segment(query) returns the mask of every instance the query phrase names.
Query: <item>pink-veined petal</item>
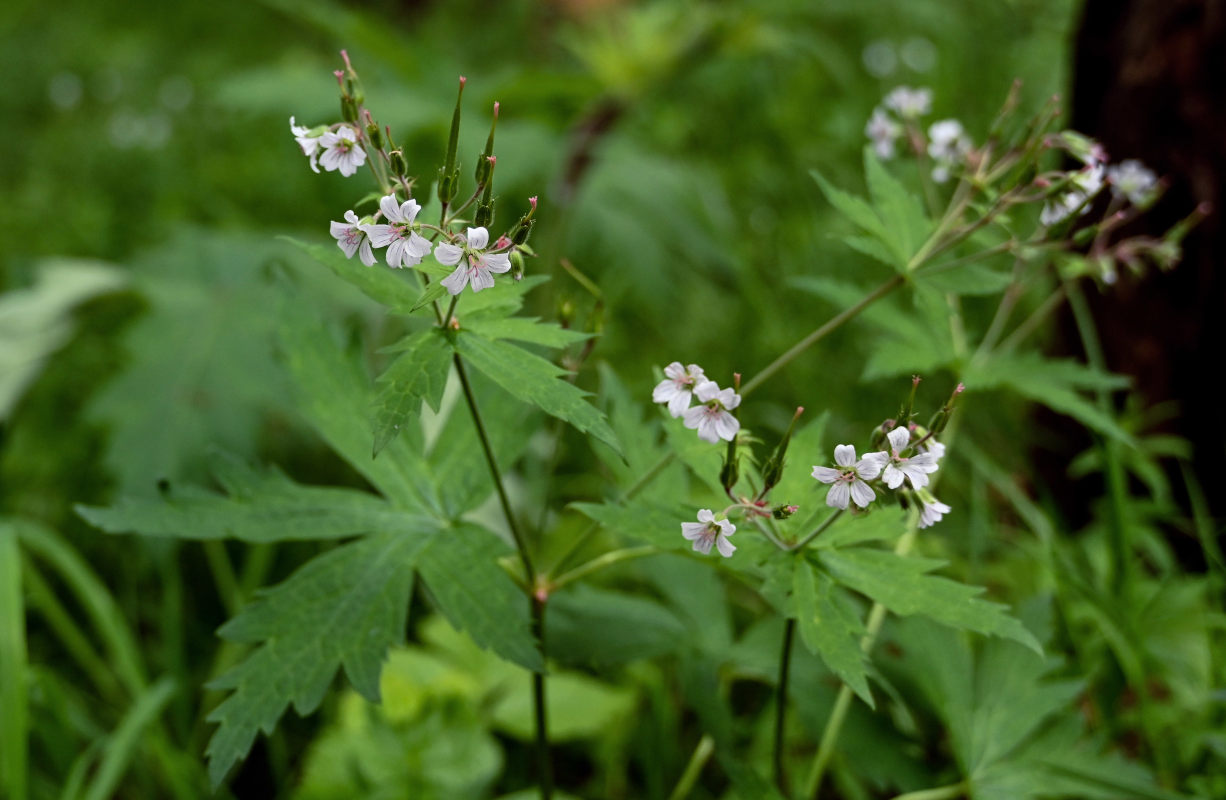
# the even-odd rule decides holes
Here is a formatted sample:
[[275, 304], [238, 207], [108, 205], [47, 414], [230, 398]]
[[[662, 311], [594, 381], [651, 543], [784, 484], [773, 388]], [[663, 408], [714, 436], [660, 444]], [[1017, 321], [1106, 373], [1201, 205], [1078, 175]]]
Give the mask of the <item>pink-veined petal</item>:
[[904, 473], [893, 464], [889, 464], [884, 470], [882, 474], [882, 479], [886, 486], [891, 489], [896, 489], [903, 483], [904, 477]]
[[429, 241], [414, 231], [409, 234], [407, 250], [415, 257], [420, 259], [430, 254], [432, 247], [433, 247]]
[[680, 362], [675, 361], [666, 366], [663, 371], [666, 377], [674, 381], [679, 381], [686, 376], [686, 371]]
[[421, 207], [415, 199], [410, 198], [400, 206], [400, 214], [403, 221], [407, 224], [412, 223], [419, 212]]
[[906, 427], [902, 426], [893, 429], [886, 435], [895, 456], [906, 447], [910, 438], [910, 434]]
[[740, 426], [739, 420], [731, 414], [725, 411], [722, 411], [715, 415], [715, 425], [718, 436], [725, 441], [731, 441], [736, 435], [739, 430]]
[[[680, 391], [674, 380], [666, 379], [657, 384], [653, 390], [652, 397], [653, 402], [658, 403], [668, 403], [673, 400]], [[686, 401], [688, 407], [688, 397]]]
[[732, 388], [725, 388], [718, 394], [718, 398], [722, 406], [726, 409], [730, 410], [738, 407], [741, 401], [740, 395], [735, 393]]
[[489, 271], [496, 273], [504, 273], [510, 270], [511, 266], [509, 256], [505, 254], [487, 254], [483, 256], [484, 262]]
[[696, 517], [700, 522], [709, 524], [714, 522], [715, 520], [713, 511], [709, 509], [700, 509], [697, 514]]
[[402, 216], [400, 210], [400, 205], [397, 201], [395, 193], [383, 196], [379, 202], [379, 207], [384, 217], [390, 222], [403, 222]]
[[697, 429], [706, 415], [707, 410], [705, 406], [694, 406], [687, 409], [683, 414], [683, 426], [689, 429]]
[[710, 551], [715, 540], [715, 535], [709, 528], [704, 530], [704, 535], [694, 540], [693, 545], [693, 550], [700, 553], [707, 555]]
[[866, 480], [873, 480], [880, 474], [882, 470], [889, 461], [889, 455], [883, 451], [871, 453], [866, 453], [855, 465], [855, 466], [860, 477]]
[[694, 540], [704, 535], [708, 526], [703, 523], [681, 523], [683, 537], [688, 540]]
[[461, 265], [454, 270], [448, 277], [442, 279], [441, 283], [448, 291], [451, 295], [458, 295], [468, 283], [468, 272], [465, 266]]
[[394, 241], [400, 238], [399, 230], [393, 226], [381, 224], [364, 225], [360, 228], [368, 236], [375, 247], [385, 247], [389, 245]]
[[492, 288], [495, 284], [495, 279], [488, 269], [481, 268], [472, 269], [473, 274], [470, 279], [470, 283], [473, 291], [478, 292], [487, 288]]
[[856, 452], [853, 445], [844, 444], [835, 446], [834, 454], [835, 460], [837, 465], [845, 467], [853, 466], [856, 462]]
[[668, 409], [672, 417], [678, 418], [689, 408], [691, 400], [691, 391], [688, 389], [680, 390], [670, 381], [675, 391], [668, 403]]
[[395, 268], [399, 268], [402, 266], [404, 257], [404, 250], [406, 242], [403, 238], [396, 238], [389, 246], [386, 255], [386, 259], [389, 266]]
[[440, 263], [447, 266], [452, 266], [459, 263], [463, 254], [463, 250], [459, 246], [448, 243], [439, 243], [434, 250], [434, 257]]
[[823, 483], [829, 484], [839, 479], [841, 472], [833, 468], [822, 466], [814, 466], [812, 472], [812, 477]]
[[736, 550], [736, 546], [731, 543], [726, 536], [721, 534], [716, 536], [715, 543], [717, 549], [721, 556], [726, 557], [731, 557]]
[[716, 397], [720, 391], [718, 385], [713, 381], [708, 380], [697, 383], [693, 390], [695, 395], [701, 403], [705, 403]]
[[912, 464], [904, 462], [898, 466], [898, 471], [904, 475], [915, 489], [921, 489], [927, 486], [929, 482], [928, 476], [924, 470], [915, 468]]
[[477, 228], [468, 227], [466, 233], [466, 238], [469, 248], [473, 250], [480, 250], [485, 248], [488, 243], [488, 230], [484, 227], [475, 227]]
[[852, 482], [850, 489], [851, 498], [856, 504], [862, 508], [866, 508], [876, 497], [875, 492], [862, 480], [857, 479]]
[[831, 485], [826, 498], [826, 504], [831, 507], [842, 509], [847, 509], [850, 493], [850, 488], [846, 481], [837, 481]]
[[329, 226], [330, 235], [338, 240], [348, 235], [348, 231], [352, 227], [348, 222], [330, 221], [330, 228]]
[[368, 267], [373, 266], [377, 263], [377, 259], [373, 253], [369, 237], [364, 237], [359, 248], [359, 256], [362, 262]]
[[[712, 444], [716, 444], [720, 441], [720, 437], [717, 426], [716, 420], [708, 413], [704, 413], [699, 423], [698, 430], [698, 434], [699, 438]], [[708, 411], [704, 406], [703, 411]]]

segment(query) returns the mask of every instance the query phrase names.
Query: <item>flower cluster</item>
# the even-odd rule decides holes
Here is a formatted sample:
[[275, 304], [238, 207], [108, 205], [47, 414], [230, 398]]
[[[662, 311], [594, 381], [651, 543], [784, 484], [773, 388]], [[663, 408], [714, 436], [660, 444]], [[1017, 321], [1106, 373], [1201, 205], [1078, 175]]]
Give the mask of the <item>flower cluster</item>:
[[1059, 174], [1066, 189], [1047, 201], [1040, 214], [1040, 223], [1049, 228], [1075, 215], [1087, 214], [1094, 198], [1109, 184], [1116, 203], [1127, 203], [1140, 208], [1148, 207], [1156, 199], [1160, 187], [1157, 175], [1137, 159], [1127, 159], [1117, 164], [1109, 164], [1106, 151], [1100, 144], [1075, 132], [1066, 131], [1051, 139], [1051, 143], [1066, 150], [1084, 165], [1076, 171]]
[[865, 133], [878, 157], [887, 160], [895, 158], [898, 141], [907, 136], [916, 153], [926, 153], [933, 163], [931, 177], [938, 183], [945, 183], [957, 169], [963, 165], [972, 149], [972, 144], [961, 123], [955, 119], [940, 120], [931, 124], [928, 129], [926, 139], [919, 126], [919, 119], [931, 112], [932, 94], [929, 89], [902, 86], [894, 88], [873, 111], [865, 127]]
[[853, 444], [837, 445], [834, 451], [835, 467], [813, 466], [812, 477], [830, 486], [826, 500], [828, 506], [846, 510], [851, 502], [863, 509], [878, 498], [871, 484], [878, 481], [890, 490], [906, 490], [906, 483], [921, 505], [920, 527], [928, 527], [950, 511], [950, 507], [936, 500], [927, 489], [931, 474], [937, 471], [945, 450], [944, 446], [929, 435], [925, 435], [912, 444], [910, 427], [898, 426], [886, 435], [890, 450], [867, 453], [858, 460]]
[[[702, 368], [694, 363], [684, 367], [680, 362], [673, 362], [664, 369], [666, 378], [653, 389], [653, 402], [667, 405], [669, 412], [674, 418], [682, 417], [684, 426], [689, 429], [697, 429], [698, 437], [714, 445], [721, 440], [732, 441], [740, 428], [739, 420], [730, 412], [739, 406], [742, 397], [731, 388], [721, 389], [715, 382], [707, 379]], [[691, 401], [696, 398], [699, 404], [691, 407]]]
[[364, 93], [346, 53], [341, 51], [346, 69], [334, 72], [341, 92], [342, 122], [307, 128], [290, 117], [290, 130], [314, 172], [335, 171], [348, 178], [366, 164], [383, 192], [375, 213], [360, 218], [352, 208], [344, 213], [343, 220], [330, 222], [330, 233], [347, 259], [357, 255], [367, 267], [379, 263], [375, 250], [385, 248], [384, 259], [392, 269], [415, 267], [431, 254], [438, 263], [455, 269], [439, 283], [454, 297], [470, 285], [474, 293], [495, 286], [494, 274], [511, 272], [515, 281], [523, 276], [524, 254], [532, 254], [526, 243], [533, 225], [538, 198], [529, 198], [530, 209], [503, 235], [491, 236], [489, 226], [494, 216], [493, 175], [497, 159], [492, 152], [500, 104], [494, 102], [492, 127], [475, 169], [476, 188], [469, 200], [453, 204], [460, 182], [460, 169], [456, 163], [461, 101], [466, 79], [461, 76], [446, 158], [436, 187], [443, 211], [437, 226], [417, 221], [422, 205], [412, 196], [415, 179], [408, 174], [405, 153], [393, 142], [391, 127], [381, 128], [364, 104]]

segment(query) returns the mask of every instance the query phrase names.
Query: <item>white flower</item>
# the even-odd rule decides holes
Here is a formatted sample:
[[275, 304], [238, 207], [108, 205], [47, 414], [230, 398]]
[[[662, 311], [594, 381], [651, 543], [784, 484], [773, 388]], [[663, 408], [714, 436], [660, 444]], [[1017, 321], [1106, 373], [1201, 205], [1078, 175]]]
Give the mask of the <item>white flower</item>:
[[686, 428], [697, 429], [699, 438], [713, 444], [721, 440], [730, 441], [734, 438], [740, 427], [740, 423], [729, 411], [740, 405], [741, 397], [730, 388], [721, 390], [714, 381], [705, 380], [696, 386], [693, 393], [701, 404], [684, 410], [683, 423]]
[[928, 130], [929, 141], [928, 154], [933, 160], [935, 165], [932, 171], [932, 178], [939, 183], [944, 183], [950, 176], [952, 169], [962, 164], [973, 146], [964, 131], [962, 124], [957, 119], [948, 119], [933, 123]]
[[693, 386], [706, 380], [703, 369], [694, 363], [684, 367], [680, 362], [673, 362], [664, 368], [666, 378], [654, 388], [652, 398], [655, 403], [667, 403], [668, 409], [672, 417], [680, 417], [690, 405]]
[[932, 92], [926, 88], [913, 89], [906, 86], [899, 86], [892, 90], [884, 99], [884, 105], [897, 113], [904, 119], [912, 119], [927, 114], [931, 109]]
[[320, 160], [326, 171], [339, 171], [341, 175], [347, 177], [353, 175], [366, 159], [366, 152], [358, 143], [358, 136], [352, 128], [342, 125], [335, 131], [326, 131], [319, 138], [319, 143], [325, 150]]
[[338, 245], [348, 258], [352, 258], [355, 252], [359, 252], [361, 261], [368, 266], [373, 266], [376, 262], [371, 245], [371, 241], [353, 210], [349, 210], [344, 214], [346, 222], [330, 221], [330, 233], [336, 239]]
[[1157, 176], [1140, 161], [1128, 158], [1119, 164], [1107, 167], [1107, 177], [1112, 186], [1112, 193], [1118, 197], [1126, 197], [1133, 205], [1144, 206], [1151, 202], [1154, 198], [1158, 184]]
[[412, 224], [421, 207], [415, 200], [411, 199], [399, 205], [394, 193], [384, 196], [380, 201], [380, 209], [389, 224], [378, 224], [366, 225], [363, 229], [369, 236], [375, 247], [388, 247], [386, 258], [389, 266], [395, 268], [413, 266], [421, 262], [422, 258], [431, 252], [431, 244], [418, 233], [421, 227]]
[[944, 515], [951, 511], [951, 507], [939, 501], [927, 491], [921, 491], [919, 495], [921, 510], [919, 528], [927, 528], [940, 521]]
[[291, 116], [290, 121], [291, 131], [303, 152], [309, 159], [309, 165], [314, 172], [319, 173], [317, 164], [320, 145], [320, 137], [312, 134], [311, 129], [304, 126], [296, 126], [295, 117]]
[[867, 454], [861, 459], [857, 460], [854, 445], [837, 445], [834, 452], [835, 461], [839, 468], [813, 466], [812, 477], [823, 483], [832, 484], [827, 495], [826, 502], [828, 506], [843, 509], [848, 507], [849, 498], [862, 508], [866, 508], [876, 497], [875, 492], [864, 481], [876, 479], [888, 457], [885, 452], [876, 452]]
[[716, 520], [712, 511], [708, 509], [702, 509], [697, 512], [698, 523], [681, 523], [683, 537], [693, 542], [693, 550], [708, 555], [714, 545], [722, 556], [731, 557], [736, 548], [728, 539], [736, 530], [735, 526], [726, 519]]
[[874, 150], [878, 157], [885, 160], [892, 159], [895, 154], [895, 142], [903, 132], [902, 126], [883, 109], [879, 107], [874, 110], [865, 127], [865, 134], [870, 140]]
[[1087, 197], [1080, 192], [1072, 191], [1047, 201], [1040, 212], [1040, 223], [1047, 228], [1066, 219], [1074, 213], [1080, 211], [1083, 215], [1088, 210]]
[[887, 434], [891, 449], [882, 476], [883, 481], [889, 489], [897, 489], [904, 481], [904, 477], [909, 480], [914, 489], [921, 489], [929, 483], [928, 474], [935, 472], [939, 467], [936, 456], [931, 451], [903, 458], [900, 453], [906, 450], [911, 437], [906, 427], [897, 427]]
[[930, 437], [921, 445], [927, 453], [931, 453], [935, 457], [938, 462], [944, 457], [946, 450], [946, 446], [938, 441], [934, 438]]
[[[441, 281], [452, 295], [457, 295], [471, 282], [474, 293], [494, 286], [493, 273], [505, 273], [511, 269], [509, 257], [506, 253], [490, 253], [485, 251], [488, 241], [488, 230], [483, 227], [468, 227], [465, 235], [460, 235], [463, 246], [444, 242], [435, 247], [434, 256], [443, 265], [450, 266], [459, 264], [453, 273]], [[466, 258], [467, 264], [459, 263]]]

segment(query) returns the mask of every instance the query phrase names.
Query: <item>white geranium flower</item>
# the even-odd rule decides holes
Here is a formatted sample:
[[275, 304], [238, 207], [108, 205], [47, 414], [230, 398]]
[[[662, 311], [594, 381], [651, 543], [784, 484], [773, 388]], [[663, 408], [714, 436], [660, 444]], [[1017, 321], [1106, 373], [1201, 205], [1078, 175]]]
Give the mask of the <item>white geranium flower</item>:
[[950, 506], [937, 500], [933, 495], [926, 491], [920, 491], [918, 495], [921, 506], [919, 528], [927, 528], [940, 521], [944, 515], [952, 511]]
[[892, 159], [895, 155], [895, 142], [903, 133], [903, 127], [882, 108], [878, 107], [874, 110], [865, 127], [865, 134], [870, 140], [874, 150], [878, 157], [885, 160]]
[[1087, 197], [1080, 192], [1071, 191], [1045, 202], [1040, 212], [1040, 223], [1046, 227], [1050, 227], [1066, 219], [1076, 212], [1084, 213], [1088, 210]]
[[1158, 177], [1141, 162], [1135, 159], [1127, 159], [1117, 165], [1107, 167], [1107, 177], [1112, 186], [1114, 196], [1127, 198], [1133, 205], [1144, 206], [1153, 201], [1158, 185]]
[[867, 454], [861, 459], [857, 460], [854, 445], [837, 445], [833, 451], [837, 468], [813, 466], [812, 477], [823, 483], [831, 484], [826, 500], [828, 506], [843, 509], [847, 509], [849, 498], [862, 508], [866, 508], [876, 498], [875, 491], [864, 482], [878, 477], [888, 457], [885, 452], [876, 452]]
[[654, 388], [652, 396], [653, 402], [666, 403], [671, 416], [675, 418], [680, 417], [690, 405], [693, 387], [706, 380], [703, 369], [694, 363], [684, 367], [680, 362], [673, 362], [664, 368], [665, 379]]
[[708, 555], [714, 545], [722, 556], [731, 557], [736, 548], [728, 539], [736, 530], [735, 526], [726, 519], [716, 520], [712, 511], [708, 509], [702, 509], [697, 512], [698, 523], [681, 523], [683, 537], [693, 542], [693, 550]]
[[330, 233], [336, 239], [338, 245], [348, 258], [352, 258], [355, 252], [360, 253], [360, 259], [366, 266], [372, 266], [377, 262], [372, 250], [371, 240], [365, 231], [354, 211], [350, 210], [344, 214], [346, 222], [330, 221]]
[[312, 130], [304, 126], [297, 126], [295, 119], [292, 115], [290, 121], [291, 131], [297, 143], [308, 158], [311, 169], [316, 173], [320, 172], [317, 165], [320, 145], [320, 135], [312, 135]]
[[413, 223], [421, 207], [415, 200], [410, 199], [402, 204], [397, 203], [397, 199], [394, 193], [381, 198], [379, 207], [388, 224], [378, 224], [366, 225], [363, 229], [369, 236], [375, 247], [388, 247], [386, 258], [389, 266], [394, 268], [407, 267], [419, 264], [424, 256], [430, 254], [432, 245], [418, 232], [421, 228]]
[[972, 148], [971, 142], [965, 133], [962, 125], [957, 119], [948, 119], [933, 123], [928, 130], [928, 155], [935, 161], [931, 177], [938, 183], [943, 183], [948, 180], [953, 169], [961, 165]]
[[697, 429], [699, 438], [713, 444], [721, 440], [730, 441], [734, 438], [740, 427], [739, 421], [729, 411], [740, 405], [741, 397], [730, 388], [721, 390], [714, 381], [707, 380], [698, 384], [692, 392], [701, 404], [684, 410], [683, 423], [686, 428]]
[[921, 489], [929, 483], [928, 474], [935, 472], [939, 467], [936, 456], [929, 451], [908, 457], [904, 457], [899, 454], [907, 448], [910, 438], [910, 434], [906, 427], [897, 427], [886, 434], [891, 448], [882, 476], [883, 481], [889, 489], [897, 489], [907, 478], [914, 489]]
[[924, 88], [915, 89], [905, 86], [899, 86], [894, 89], [885, 97], [883, 104], [904, 119], [913, 119], [931, 112], [932, 93], [930, 89]]
[[341, 124], [336, 131], [326, 131], [319, 138], [319, 143], [325, 150], [319, 160], [327, 171], [339, 171], [342, 176], [352, 176], [366, 161], [366, 152], [360, 145], [357, 133], [350, 127]]
[[935, 439], [930, 437], [921, 445], [927, 453], [932, 454], [938, 462], [944, 457], [946, 450], [946, 446]]
[[486, 253], [489, 233], [485, 227], [468, 227], [465, 235], [460, 235], [463, 245], [442, 242], [435, 247], [434, 256], [442, 264], [447, 266], [458, 265], [454, 272], [441, 282], [452, 295], [458, 295], [467, 284], [471, 283], [474, 293], [494, 286], [493, 273], [506, 273], [511, 267], [508, 253]]

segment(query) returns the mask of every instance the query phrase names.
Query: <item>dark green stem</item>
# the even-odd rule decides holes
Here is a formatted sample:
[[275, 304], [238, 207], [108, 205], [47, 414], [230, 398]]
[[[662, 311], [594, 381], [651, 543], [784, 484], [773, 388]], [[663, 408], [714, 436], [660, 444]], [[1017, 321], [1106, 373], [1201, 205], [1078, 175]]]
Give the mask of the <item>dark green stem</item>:
[[775, 784], [784, 797], [788, 797], [789, 793], [784, 764], [785, 721], [792, 646], [795, 634], [796, 622], [795, 618], [787, 618], [785, 624], [780, 656], [779, 673], [776, 690], [776, 701], [773, 750], [773, 776]]
[[844, 510], [842, 509], [837, 509], [828, 517], [810, 534], [789, 548], [790, 550], [794, 551], [802, 549], [827, 529], [840, 517]]
[[[553, 785], [552, 765], [550, 757], [546, 700], [545, 672], [533, 672], [532, 677], [537, 765], [540, 800], [551, 800]], [[537, 639], [542, 657], [546, 654], [545, 629], [545, 615], [547, 596], [544, 592], [534, 592], [532, 599], [532, 612], [533, 632]]]

